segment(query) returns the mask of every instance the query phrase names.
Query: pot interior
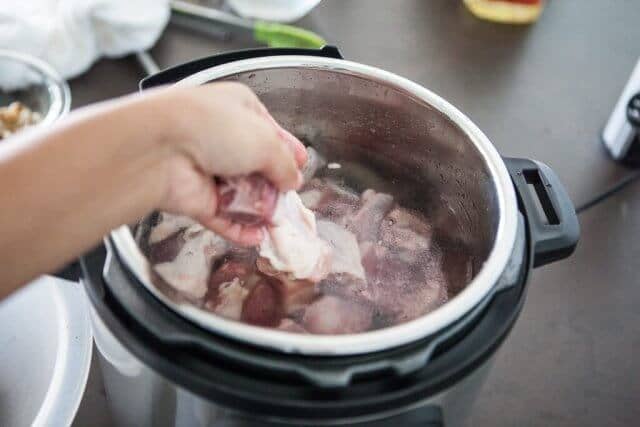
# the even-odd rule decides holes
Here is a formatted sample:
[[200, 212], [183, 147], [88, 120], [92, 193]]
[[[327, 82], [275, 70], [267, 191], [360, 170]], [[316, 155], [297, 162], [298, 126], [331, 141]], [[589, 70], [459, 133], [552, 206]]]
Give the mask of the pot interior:
[[242, 82], [254, 90], [279, 123], [315, 149], [330, 162], [339, 163], [342, 167], [331, 172], [331, 176], [340, 180], [348, 187], [361, 191], [370, 188], [393, 195], [401, 206], [421, 211], [434, 227], [434, 242], [442, 251], [444, 268], [449, 280], [449, 297], [456, 295], [470, 281], [465, 267], [471, 262], [474, 275], [486, 260], [493, 245], [500, 214], [495, 195], [495, 187], [482, 156], [465, 132], [441, 112], [409, 93], [382, 81], [344, 71], [308, 68], [274, 68], [240, 73], [223, 79]]
[[[442, 268], [448, 283], [448, 301], [443, 307], [405, 324], [403, 333], [395, 326], [376, 332], [361, 333], [340, 338], [336, 335], [324, 339], [274, 331], [256, 332], [254, 327], [218, 318], [212, 320], [191, 309], [177, 308], [182, 313], [214, 331], [284, 351], [323, 354], [352, 354], [402, 344], [434, 332], [466, 312], [492, 288], [506, 261], [506, 252], [496, 264], [494, 252], [502, 215], [498, 186], [505, 187], [504, 177], [497, 183], [495, 168], [497, 157], [492, 151], [486, 138], [459, 112], [434, 94], [417, 96], [407, 81], [395, 85], [394, 75], [386, 73], [381, 77], [347, 68], [302, 65], [256, 68], [247, 71], [217, 74], [216, 78], [196, 79], [188, 84], [199, 84], [215, 80], [239, 81], [247, 85], [256, 93], [278, 122], [332, 163], [337, 163], [342, 167], [330, 170], [331, 178], [358, 192], [369, 188], [392, 195], [400, 206], [418, 211], [429, 221], [433, 230], [433, 244], [441, 254]], [[158, 216], [154, 214], [144, 219], [134, 231], [143, 254], [148, 249], [144, 243], [150, 227]], [[467, 294], [465, 302], [455, 297], [481, 272], [483, 276], [474, 281], [475, 291]], [[166, 288], [160, 290], [173, 301]], [[345, 346], [336, 348], [335, 343], [344, 342]]]

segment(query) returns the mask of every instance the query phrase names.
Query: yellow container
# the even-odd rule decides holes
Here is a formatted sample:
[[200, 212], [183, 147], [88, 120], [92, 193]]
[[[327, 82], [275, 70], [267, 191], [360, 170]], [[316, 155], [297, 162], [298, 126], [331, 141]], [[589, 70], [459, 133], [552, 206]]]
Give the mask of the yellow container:
[[513, 24], [526, 24], [534, 22], [538, 19], [544, 7], [544, 0], [464, 0], [465, 4], [472, 13], [479, 18], [495, 22]]

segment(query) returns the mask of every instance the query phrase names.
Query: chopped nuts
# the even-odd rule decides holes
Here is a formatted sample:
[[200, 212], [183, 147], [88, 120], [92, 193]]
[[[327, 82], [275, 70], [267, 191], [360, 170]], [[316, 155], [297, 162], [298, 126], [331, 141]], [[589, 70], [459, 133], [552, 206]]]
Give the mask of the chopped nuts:
[[41, 121], [42, 117], [39, 113], [33, 111], [20, 102], [13, 102], [8, 106], [4, 107], [0, 107], [0, 139], [3, 139], [15, 133], [25, 127], [36, 124]]

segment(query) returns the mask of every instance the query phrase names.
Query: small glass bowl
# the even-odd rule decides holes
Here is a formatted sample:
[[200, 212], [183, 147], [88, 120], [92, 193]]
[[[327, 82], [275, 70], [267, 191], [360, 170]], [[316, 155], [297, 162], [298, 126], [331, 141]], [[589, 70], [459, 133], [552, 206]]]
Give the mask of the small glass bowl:
[[69, 86], [50, 65], [39, 59], [29, 55], [10, 50], [0, 49], [0, 107], [7, 106], [12, 102], [19, 101], [33, 111], [39, 113], [42, 119], [36, 126], [45, 126], [53, 123], [68, 113], [71, 103], [71, 96]]

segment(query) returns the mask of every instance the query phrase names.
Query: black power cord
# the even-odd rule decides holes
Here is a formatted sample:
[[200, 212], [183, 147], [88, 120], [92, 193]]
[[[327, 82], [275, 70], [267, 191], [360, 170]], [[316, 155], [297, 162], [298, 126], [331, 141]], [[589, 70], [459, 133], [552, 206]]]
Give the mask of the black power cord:
[[585, 202], [576, 208], [576, 213], [580, 214], [604, 201], [637, 180], [640, 176], [640, 169], [629, 174], [618, 182], [603, 192], [597, 195], [591, 199]]

